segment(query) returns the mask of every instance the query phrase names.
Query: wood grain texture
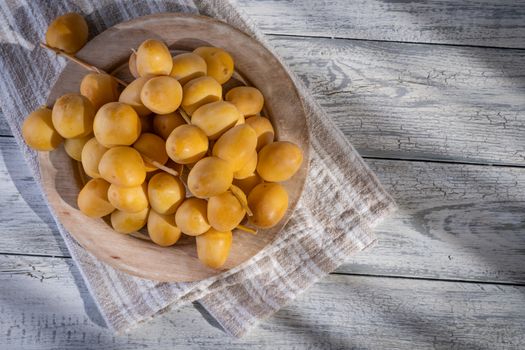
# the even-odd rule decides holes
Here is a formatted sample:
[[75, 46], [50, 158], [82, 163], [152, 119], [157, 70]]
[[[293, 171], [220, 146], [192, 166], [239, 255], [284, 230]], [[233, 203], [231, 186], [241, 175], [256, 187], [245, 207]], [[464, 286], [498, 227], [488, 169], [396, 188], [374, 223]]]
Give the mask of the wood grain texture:
[[454, 47], [392, 43], [381, 43], [345, 40], [273, 37], [271, 41], [277, 51], [313, 92], [317, 99], [362, 155], [411, 159], [433, 159], [494, 164], [525, 164], [525, 51]]
[[525, 346], [525, 287], [433, 281], [421, 281], [400, 279], [331, 275], [315, 285], [292, 303], [264, 321], [243, 339], [233, 339], [210, 325], [190, 306], [163, 315], [125, 335], [115, 336], [99, 325], [103, 323], [84, 285], [75, 286], [75, 281], [79, 279], [78, 272], [68, 260], [56, 258], [12, 257], [0, 256], [0, 310], [3, 316], [0, 321], [0, 349], [46, 349], [55, 348], [79, 349], [92, 348], [131, 349], [142, 348], [169, 349], [239, 349], [253, 348], [326, 349], [377, 348], [400, 349], [412, 348], [423, 349], [516, 349]]
[[525, 48], [525, 2], [521, 0], [469, 0], [459, 2], [452, 0], [412, 1], [384, 0], [380, 1], [360, 0], [292, 1], [272, 0], [237, 0], [265, 33], [305, 36], [319, 36], [374, 40], [402, 41], [464, 45], [475, 45], [503, 47]]
[[[369, 164], [400, 206], [398, 212], [377, 228], [379, 245], [356, 256], [338, 270], [342, 273], [354, 273], [397, 276], [439, 278], [479, 281], [492, 281], [516, 283], [525, 283], [525, 267], [523, 263], [525, 252], [525, 169], [515, 168], [382, 160], [368, 160]], [[0, 253], [59, 255], [68, 256], [46, 206], [41, 203], [36, 185], [32, 180], [12, 138], [0, 138], [0, 147], [3, 151], [3, 160], [0, 164], [0, 190], [7, 195], [0, 197]], [[20, 187], [22, 194], [17, 193]]]
[[8, 136], [12, 135], [10, 128], [1, 111], [0, 112], [0, 136]]

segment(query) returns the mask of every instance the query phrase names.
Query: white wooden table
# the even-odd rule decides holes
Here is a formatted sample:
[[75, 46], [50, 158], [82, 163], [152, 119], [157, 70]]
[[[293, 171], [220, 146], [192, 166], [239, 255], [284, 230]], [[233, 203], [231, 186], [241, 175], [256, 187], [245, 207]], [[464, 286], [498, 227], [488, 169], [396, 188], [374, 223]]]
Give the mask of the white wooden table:
[[177, 348], [212, 349], [281, 348], [305, 349], [396, 348], [488, 349], [525, 347], [525, 0], [432, 1], [348, 0], [307, 1], [242, 0], [245, 9], [268, 35], [280, 53], [305, 82], [397, 200], [401, 209], [378, 228], [379, 246], [353, 258], [242, 339], [231, 339], [204, 320], [192, 305], [159, 317], [128, 335], [115, 337], [105, 327], [55, 227], [3, 119], [0, 123], [0, 349], [172, 349]]

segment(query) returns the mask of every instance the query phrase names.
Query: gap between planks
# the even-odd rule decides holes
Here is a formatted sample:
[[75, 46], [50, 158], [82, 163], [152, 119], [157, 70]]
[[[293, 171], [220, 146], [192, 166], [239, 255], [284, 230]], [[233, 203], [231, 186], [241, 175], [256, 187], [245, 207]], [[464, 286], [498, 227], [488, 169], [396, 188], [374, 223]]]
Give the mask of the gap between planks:
[[302, 39], [300, 38], [321, 39], [346, 40], [366, 42], [377, 43], [391, 43], [404, 44], [427, 45], [450, 47], [469, 48], [494, 49], [495, 50], [525, 50], [525, 48], [515, 47], [504, 47], [485, 45], [459, 44], [449, 43], [420, 42], [416, 41], [391, 40], [381, 39], [371, 39], [352, 37], [333, 36], [321, 35], [315, 35], [291, 34], [283, 32], [278, 32], [265, 32], [264, 34], [271, 37], [284, 37], [295, 38]]

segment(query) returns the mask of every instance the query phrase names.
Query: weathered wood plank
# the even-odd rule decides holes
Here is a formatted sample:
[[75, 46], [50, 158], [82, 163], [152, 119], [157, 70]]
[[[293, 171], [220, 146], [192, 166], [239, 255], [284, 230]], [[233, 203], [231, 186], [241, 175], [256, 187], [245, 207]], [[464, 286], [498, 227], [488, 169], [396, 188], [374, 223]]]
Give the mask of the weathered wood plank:
[[190, 306], [165, 314], [123, 336], [115, 336], [97, 324], [102, 322], [85, 287], [74, 285], [80, 276], [70, 262], [63, 259], [0, 256], [0, 311], [3, 315], [0, 321], [0, 348], [48, 349], [53, 348], [83, 349], [88, 348], [132, 349], [139, 348], [172, 349], [231, 349], [262, 348], [271, 344], [272, 348], [308, 349], [377, 348], [404, 349], [408, 348], [515, 349], [525, 346], [525, 312], [524, 295], [525, 287], [368, 277], [331, 275], [315, 285], [292, 303], [261, 324], [243, 339], [232, 339], [210, 325]]
[[[358, 255], [338, 270], [339, 272], [399, 276], [406, 276], [520, 283], [525, 283], [525, 268], [523, 261], [525, 254], [525, 169], [517, 168], [380, 160], [367, 160], [370, 165], [399, 204], [400, 210], [377, 228], [380, 243], [375, 248]], [[68, 255], [46, 206], [42, 204], [36, 187], [12, 139], [0, 139], [3, 160], [0, 164], [0, 192], [4, 194], [0, 199], [0, 253]]]
[[521, 0], [494, 1], [490, 0], [471, 0], [459, 2], [452, 0], [414, 1], [326, 0], [328, 1], [237, 0], [265, 33], [279, 34], [336, 37], [359, 39], [417, 42], [505, 47], [525, 48], [525, 2]]
[[399, 210], [393, 217], [386, 220], [376, 229], [380, 242], [376, 247], [352, 258], [347, 265], [340, 268], [340, 272], [453, 279], [525, 283], [525, 269], [523, 263], [525, 256], [525, 169], [466, 165], [437, 164], [429, 162], [369, 161], [371, 166], [387, 189], [398, 202]]
[[63, 256], [70, 256], [65, 245], [33, 178], [13, 138], [0, 137], [0, 247], [0, 251], [4, 253], [16, 253], [39, 254]]
[[525, 164], [525, 51], [454, 47], [392, 43], [380, 43], [346, 40], [273, 37], [272, 41], [278, 52], [314, 93], [316, 97], [362, 155], [411, 159], [436, 159], [478, 163]]
[[12, 133], [8, 124], [7, 123], [7, 122], [3, 116], [3, 115], [0, 111], [0, 136], [8, 136], [12, 135]]

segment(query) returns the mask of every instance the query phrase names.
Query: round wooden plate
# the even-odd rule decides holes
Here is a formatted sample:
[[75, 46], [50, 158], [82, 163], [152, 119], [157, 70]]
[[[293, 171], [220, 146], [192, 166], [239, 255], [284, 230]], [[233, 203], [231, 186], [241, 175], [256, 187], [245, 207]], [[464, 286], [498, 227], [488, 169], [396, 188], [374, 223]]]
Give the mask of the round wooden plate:
[[[224, 23], [210, 18], [183, 14], [167, 13], [146, 16], [116, 25], [91, 40], [76, 56], [106, 71], [113, 71], [127, 62], [132, 48], [136, 48], [146, 39], [158, 39], [164, 41], [173, 50], [191, 50], [204, 44], [223, 48], [232, 54], [237, 71], [252, 85], [260, 89], [265, 97], [265, 109], [275, 128], [277, 139], [290, 141], [299, 145], [304, 153], [304, 164], [295, 176], [284, 184], [289, 193], [289, 209], [284, 219], [275, 227], [265, 230], [259, 230], [257, 235], [235, 231], [230, 255], [222, 270], [216, 270], [205, 267], [197, 258], [195, 245], [191, 240], [165, 249], [148, 241], [117, 233], [103, 220], [88, 218], [78, 210], [76, 199], [82, 185], [79, 164], [69, 158], [62, 147], [52, 152], [40, 152], [39, 157], [43, 186], [52, 207], [63, 225], [84, 248], [101, 260], [118, 269], [133, 275], [153, 280], [185, 282], [205, 279], [237, 266], [253, 256], [274, 240], [293, 212], [301, 195], [306, 177], [308, 162], [309, 144], [305, 113], [293, 82], [275, 57], [259, 43], [240, 31]], [[65, 93], [78, 92], [81, 80], [87, 72], [82, 68], [70, 62], [66, 66], [51, 91], [47, 103], [51, 106], [57, 98]]]

